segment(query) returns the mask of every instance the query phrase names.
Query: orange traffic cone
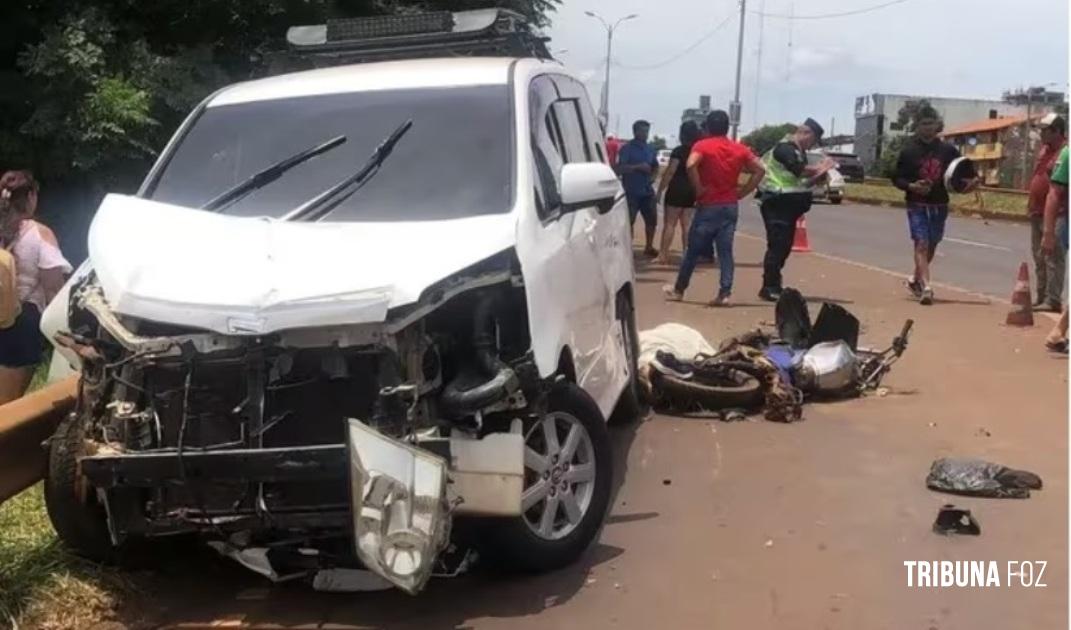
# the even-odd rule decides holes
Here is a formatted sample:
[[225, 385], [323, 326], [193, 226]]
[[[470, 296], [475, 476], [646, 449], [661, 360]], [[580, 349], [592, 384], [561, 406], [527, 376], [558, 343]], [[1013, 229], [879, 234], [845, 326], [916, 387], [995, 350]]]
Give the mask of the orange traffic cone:
[[1020, 268], [1011, 299], [1013, 309], [1008, 313], [1006, 322], [1007, 326], [1017, 326], [1026, 327], [1034, 325], [1028, 265], [1023, 261]]
[[797, 221], [792, 251], [795, 252], [811, 252], [806, 225], [805, 218], [801, 216]]

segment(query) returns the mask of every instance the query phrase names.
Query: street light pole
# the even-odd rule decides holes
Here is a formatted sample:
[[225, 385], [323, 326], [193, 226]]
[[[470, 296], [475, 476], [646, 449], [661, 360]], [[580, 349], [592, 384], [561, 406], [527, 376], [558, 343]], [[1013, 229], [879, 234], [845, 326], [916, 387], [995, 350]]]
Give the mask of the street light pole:
[[730, 106], [731, 136], [733, 140], [737, 140], [741, 111], [740, 92], [744, 36], [745, 28], [746, 0], [740, 0], [740, 18], [735, 82], [734, 99]]
[[598, 20], [603, 25], [607, 32], [607, 44], [605, 78], [601, 98], [599, 116], [605, 128], [608, 128], [609, 124], [610, 76], [610, 69], [612, 54], [612, 50], [613, 36], [614, 32], [622, 22], [636, 18], [639, 14], [631, 14], [620, 19], [611, 25], [599, 15], [590, 11], [586, 11], [585, 14]]

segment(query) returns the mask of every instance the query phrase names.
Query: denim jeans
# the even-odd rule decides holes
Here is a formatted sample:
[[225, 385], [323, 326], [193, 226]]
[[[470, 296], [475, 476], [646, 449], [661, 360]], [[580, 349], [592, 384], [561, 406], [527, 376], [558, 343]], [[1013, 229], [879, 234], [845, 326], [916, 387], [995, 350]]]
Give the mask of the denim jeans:
[[732, 289], [734, 273], [733, 243], [738, 217], [738, 203], [698, 207], [689, 232], [688, 245], [679, 272], [675, 287], [678, 292], [682, 293], [687, 289], [692, 275], [700, 257], [714, 246], [720, 263], [719, 295], [729, 295]]

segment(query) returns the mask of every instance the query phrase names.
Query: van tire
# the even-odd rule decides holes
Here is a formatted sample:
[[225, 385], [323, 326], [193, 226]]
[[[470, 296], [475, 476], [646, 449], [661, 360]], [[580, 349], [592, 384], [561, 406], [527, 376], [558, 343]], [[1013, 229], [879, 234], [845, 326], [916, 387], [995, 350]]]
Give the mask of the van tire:
[[51, 522], [63, 544], [74, 554], [99, 563], [113, 563], [118, 560], [120, 549], [112, 544], [104, 507], [97, 502], [96, 494], [80, 474], [78, 457], [84, 447], [84, 433], [81, 418], [76, 414], [70, 414], [58, 427], [50, 441], [48, 471], [44, 483], [44, 494], [46, 509]]
[[[534, 505], [526, 515], [505, 519], [485, 519], [480, 546], [490, 560], [502, 569], [521, 572], [545, 572], [568, 566], [579, 558], [597, 536], [604, 522], [611, 495], [613, 471], [613, 452], [606, 423], [595, 401], [575, 384], [559, 380], [548, 394], [547, 413], [530, 428], [526, 426], [526, 447], [528, 447], [528, 437], [538, 431], [544, 419], [557, 412], [572, 418], [584, 431], [590, 443], [594, 474], [589, 501], [578, 522], [571, 531], [555, 540], [539, 535], [528, 520], [541, 513], [540, 504]], [[531, 487], [530, 476], [534, 473], [526, 466], [526, 489]], [[563, 507], [558, 513], [566, 521], [567, 516]], [[534, 475], [538, 484], [538, 475]]]

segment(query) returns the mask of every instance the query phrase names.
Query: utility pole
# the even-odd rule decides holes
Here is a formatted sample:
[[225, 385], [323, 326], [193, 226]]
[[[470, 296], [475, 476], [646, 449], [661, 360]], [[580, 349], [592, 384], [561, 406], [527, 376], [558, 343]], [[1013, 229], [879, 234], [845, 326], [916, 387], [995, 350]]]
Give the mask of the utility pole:
[[753, 116], [753, 124], [757, 126], [759, 119], [758, 109], [760, 89], [761, 89], [762, 62], [765, 15], [765, 4], [766, 0], [760, 0], [759, 19], [759, 28], [755, 78], [755, 85], [752, 108]]
[[620, 19], [611, 25], [599, 15], [590, 11], [586, 11], [585, 14], [590, 17], [597, 19], [603, 25], [607, 32], [607, 44], [605, 76], [601, 99], [599, 116], [604, 127], [608, 129], [610, 120], [609, 113], [610, 89], [610, 78], [612, 58], [612, 45], [614, 32], [622, 22], [636, 18], [639, 14], [631, 14]]
[[731, 136], [733, 140], [737, 140], [741, 112], [740, 91], [742, 67], [743, 49], [745, 25], [746, 7], [746, 0], [740, 0], [740, 18], [737, 57], [735, 82], [734, 99], [730, 106]]

